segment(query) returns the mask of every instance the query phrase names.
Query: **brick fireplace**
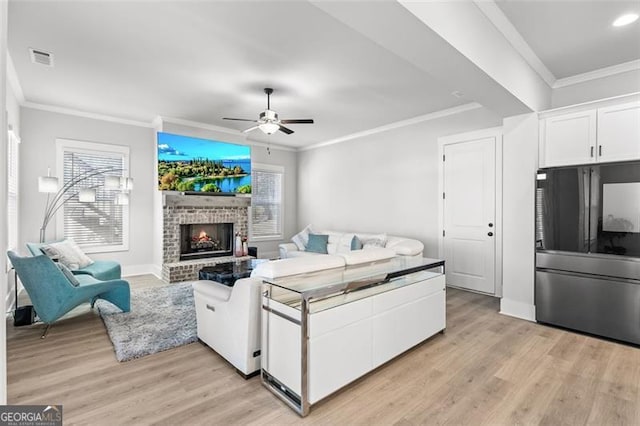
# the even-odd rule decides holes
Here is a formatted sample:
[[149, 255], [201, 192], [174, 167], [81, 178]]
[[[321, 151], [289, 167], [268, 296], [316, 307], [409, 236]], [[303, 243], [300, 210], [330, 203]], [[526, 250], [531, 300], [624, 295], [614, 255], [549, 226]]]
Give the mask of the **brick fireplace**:
[[[233, 237], [237, 231], [242, 235], [248, 235], [248, 208], [250, 204], [250, 198], [246, 197], [206, 196], [168, 194], [164, 196], [163, 215], [163, 256], [162, 279], [168, 282], [176, 282], [198, 279], [198, 272], [202, 267], [242, 259], [248, 259], [249, 257], [236, 258], [229, 252], [229, 248], [233, 251]], [[212, 235], [207, 235], [211, 241], [210, 248], [204, 241], [200, 246], [208, 250], [213, 257], [198, 258], [197, 254], [191, 258], [183, 253], [185, 244], [184, 237], [181, 241], [181, 227], [183, 232], [188, 229], [187, 225], [191, 225], [191, 232], [194, 228], [200, 237], [200, 231], [208, 232], [198, 225], [210, 225], [225, 224], [224, 228], [231, 228], [231, 241], [229, 246], [222, 236], [212, 234], [218, 230], [217, 226], [208, 228]], [[215, 248], [212, 240], [216, 241]], [[195, 250], [199, 250], [197, 244]]]

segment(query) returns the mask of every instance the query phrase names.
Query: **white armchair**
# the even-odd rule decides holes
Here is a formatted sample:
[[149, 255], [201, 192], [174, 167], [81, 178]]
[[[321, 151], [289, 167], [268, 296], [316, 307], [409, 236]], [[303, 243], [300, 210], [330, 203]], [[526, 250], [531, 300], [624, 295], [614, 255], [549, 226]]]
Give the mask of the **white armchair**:
[[344, 267], [345, 259], [339, 256], [319, 256], [314, 257], [278, 260], [259, 264], [252, 272], [252, 277], [237, 280], [234, 286], [230, 287], [213, 281], [202, 280], [193, 282], [197, 322], [197, 334], [199, 339], [232, 364], [241, 375], [247, 378], [256, 374], [260, 371], [261, 327], [261, 299], [262, 277], [273, 278], [327, 269]]
[[237, 280], [233, 288], [213, 281], [197, 281], [193, 283], [197, 322], [197, 337], [233, 365], [240, 374], [247, 378], [260, 369], [260, 320], [261, 316], [260, 307], [261, 300], [260, 293], [262, 280], [253, 277]]

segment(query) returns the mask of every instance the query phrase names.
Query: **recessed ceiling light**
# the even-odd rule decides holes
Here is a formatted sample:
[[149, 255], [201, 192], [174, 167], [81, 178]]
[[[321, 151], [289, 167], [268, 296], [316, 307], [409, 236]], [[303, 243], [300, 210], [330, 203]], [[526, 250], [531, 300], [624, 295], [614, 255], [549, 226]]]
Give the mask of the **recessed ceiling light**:
[[622, 15], [615, 20], [612, 25], [616, 27], [619, 27], [627, 25], [632, 23], [636, 21], [639, 17], [639, 15], [634, 13], [628, 13], [630, 14], [626, 14]]

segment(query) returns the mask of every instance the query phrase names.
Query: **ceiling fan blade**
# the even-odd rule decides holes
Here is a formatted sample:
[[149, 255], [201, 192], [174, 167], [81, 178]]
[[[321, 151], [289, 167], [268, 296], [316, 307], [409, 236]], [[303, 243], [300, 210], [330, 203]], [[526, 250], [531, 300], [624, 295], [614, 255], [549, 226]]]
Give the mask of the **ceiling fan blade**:
[[279, 125], [279, 130], [287, 134], [291, 134], [295, 132], [294, 131], [285, 127], [281, 125]]
[[224, 120], [242, 121], [249, 122], [257, 122], [257, 120], [248, 119], [236, 118], [221, 118]]
[[242, 131], [243, 133], [247, 133], [254, 130], [258, 128], [258, 126], [253, 126], [249, 128]]
[[282, 123], [287, 124], [313, 124], [315, 120], [311, 119], [284, 119], [279, 121]]

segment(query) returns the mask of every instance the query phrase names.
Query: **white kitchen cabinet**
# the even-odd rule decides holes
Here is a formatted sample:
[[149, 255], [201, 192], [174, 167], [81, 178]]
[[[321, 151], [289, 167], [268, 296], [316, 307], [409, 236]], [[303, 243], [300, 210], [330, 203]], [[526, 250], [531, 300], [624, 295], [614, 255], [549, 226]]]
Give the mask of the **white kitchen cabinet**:
[[596, 143], [597, 115], [596, 110], [592, 109], [543, 119], [540, 123], [540, 167], [552, 167], [592, 163], [596, 161]]
[[597, 111], [597, 157], [599, 162], [611, 162], [633, 160], [640, 159], [640, 102], [634, 102], [600, 108]]
[[609, 101], [596, 108], [561, 114], [554, 112], [540, 120], [539, 159], [540, 168], [577, 165], [586, 164], [640, 160], [640, 101], [613, 104]]

